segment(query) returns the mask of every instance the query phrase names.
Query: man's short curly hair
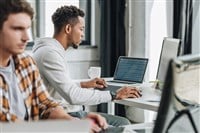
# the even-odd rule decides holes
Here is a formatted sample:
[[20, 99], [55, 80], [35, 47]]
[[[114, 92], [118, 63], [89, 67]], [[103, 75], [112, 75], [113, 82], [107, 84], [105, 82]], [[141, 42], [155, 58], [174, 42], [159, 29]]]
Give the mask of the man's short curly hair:
[[75, 25], [77, 22], [78, 24], [78, 16], [83, 17], [85, 16], [83, 15], [85, 15], [83, 11], [75, 6], [71, 6], [73, 5], [69, 6], [63, 6], [57, 9], [53, 15], [52, 14], [52, 19], [54, 26], [55, 33], [59, 33], [61, 31], [62, 27], [68, 24]]
[[9, 15], [11, 14], [20, 13], [27, 13], [31, 18], [32, 20], [34, 13], [33, 9], [30, 5], [26, 0], [0, 0], [0, 30], [2, 29], [3, 25], [3, 23], [7, 20]]

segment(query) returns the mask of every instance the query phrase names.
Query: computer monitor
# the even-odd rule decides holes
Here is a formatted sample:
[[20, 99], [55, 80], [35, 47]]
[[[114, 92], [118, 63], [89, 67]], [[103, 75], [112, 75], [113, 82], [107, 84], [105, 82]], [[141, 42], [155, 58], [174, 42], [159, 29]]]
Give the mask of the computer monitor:
[[156, 86], [160, 89], [162, 89], [163, 83], [165, 79], [166, 75], [167, 67], [170, 60], [171, 59], [177, 57], [180, 53], [180, 39], [171, 38], [167, 37], [165, 37], [163, 41], [161, 50], [159, 62], [156, 78], [158, 81], [158, 85]]

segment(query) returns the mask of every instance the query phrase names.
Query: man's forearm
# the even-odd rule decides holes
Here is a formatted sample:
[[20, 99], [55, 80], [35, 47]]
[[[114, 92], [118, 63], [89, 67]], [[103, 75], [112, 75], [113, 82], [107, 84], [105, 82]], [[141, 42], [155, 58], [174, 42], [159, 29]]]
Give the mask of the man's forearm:
[[55, 108], [50, 112], [49, 119], [64, 119], [71, 120], [75, 119], [75, 118], [66, 113], [63, 108], [58, 106], [58, 107]]

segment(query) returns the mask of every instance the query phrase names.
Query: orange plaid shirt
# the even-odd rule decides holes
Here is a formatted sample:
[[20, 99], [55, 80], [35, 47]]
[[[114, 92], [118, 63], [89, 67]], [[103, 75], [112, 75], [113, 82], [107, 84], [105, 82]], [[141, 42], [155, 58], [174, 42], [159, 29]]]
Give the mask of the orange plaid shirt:
[[[44, 85], [40, 76], [39, 71], [35, 63], [31, 57], [27, 55], [23, 54], [19, 54], [21, 55], [13, 56], [15, 67], [15, 73], [17, 76], [18, 80], [18, 84], [24, 100], [25, 105], [27, 112], [27, 120], [33, 120], [46, 119], [52, 109], [58, 106], [58, 102], [57, 104], [49, 95]], [[0, 121], [14, 121], [18, 118], [15, 115], [10, 113], [10, 108], [8, 95], [9, 91], [8, 85], [6, 82], [5, 78], [0, 73]]]

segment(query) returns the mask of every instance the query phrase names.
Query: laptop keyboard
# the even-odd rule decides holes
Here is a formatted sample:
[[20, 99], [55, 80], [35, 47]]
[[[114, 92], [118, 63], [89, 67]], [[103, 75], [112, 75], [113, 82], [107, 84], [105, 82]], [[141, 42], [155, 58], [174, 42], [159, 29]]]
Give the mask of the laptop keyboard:
[[112, 91], [114, 91], [114, 92], [121, 88], [120, 86], [108, 85], [109, 86], [105, 89]]
[[123, 81], [117, 80], [111, 80], [106, 82], [120, 83], [131, 84], [136, 84], [136, 82]]
[[110, 85], [106, 85], [109, 86], [104, 89], [94, 88], [99, 90], [102, 91], [114, 91], [114, 92], [118, 90], [118, 89], [122, 87], [119, 86]]

